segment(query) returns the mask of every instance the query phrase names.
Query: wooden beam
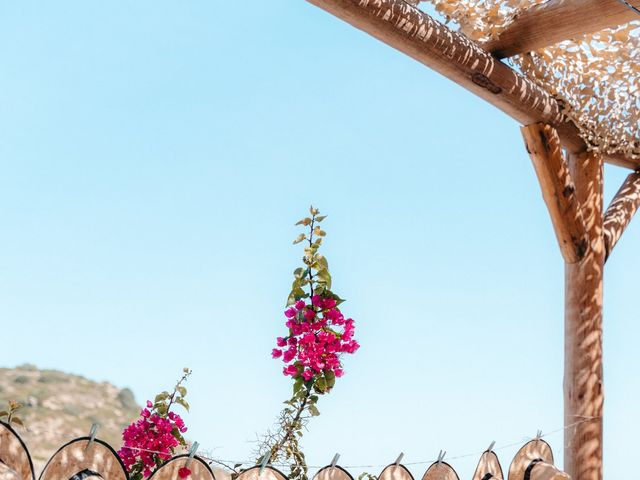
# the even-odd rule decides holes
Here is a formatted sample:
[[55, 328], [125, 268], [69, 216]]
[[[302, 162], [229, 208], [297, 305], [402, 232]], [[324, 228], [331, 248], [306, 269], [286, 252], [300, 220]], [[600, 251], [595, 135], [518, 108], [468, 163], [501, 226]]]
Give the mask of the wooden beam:
[[[402, 0], [308, 0], [308, 1], [430, 67], [484, 99], [515, 119], [521, 124], [526, 125], [540, 122], [552, 125], [558, 132], [564, 147], [571, 152], [580, 152], [587, 149], [578, 132], [577, 127], [566, 118], [559, 103], [546, 91], [495, 58], [463, 35], [453, 31], [425, 13]], [[640, 161], [618, 155], [607, 157], [608, 162], [636, 170], [640, 165]]]
[[581, 203], [590, 241], [590, 247], [583, 261], [565, 266], [565, 372], [564, 376], [565, 420], [565, 449], [564, 468], [573, 480], [602, 480], [602, 421], [604, 396], [603, 389], [602, 356], [602, 320], [604, 245], [602, 228], [603, 218], [603, 165], [600, 156], [590, 153], [570, 155], [569, 163], [578, 199]]
[[535, 169], [542, 191], [543, 197], [549, 211], [561, 252], [566, 263], [576, 263], [584, 257], [588, 247], [588, 238], [581, 208], [575, 193], [575, 186], [571, 177], [568, 165], [563, 153], [557, 132], [553, 127], [543, 124], [533, 124], [521, 128], [527, 149]]
[[[578, 38], [586, 34], [592, 33], [640, 19], [639, 15], [619, 0], [551, 0], [545, 3], [529, 8], [516, 17], [496, 39], [485, 44], [484, 48], [499, 58], [509, 57], [528, 52], [559, 43], [564, 40]], [[631, 4], [640, 9], [640, 0], [627, 0]]]
[[608, 208], [604, 217], [603, 230], [604, 228], [605, 256], [605, 262], [608, 258], [638, 209], [640, 206], [640, 170], [629, 175], [615, 196]]

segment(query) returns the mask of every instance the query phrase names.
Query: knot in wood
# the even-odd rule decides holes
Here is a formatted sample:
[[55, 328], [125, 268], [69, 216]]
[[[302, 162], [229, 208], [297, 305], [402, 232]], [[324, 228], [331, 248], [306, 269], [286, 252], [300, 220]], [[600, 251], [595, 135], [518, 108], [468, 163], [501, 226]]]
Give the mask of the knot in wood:
[[488, 90], [493, 94], [497, 94], [501, 93], [502, 89], [498, 86], [493, 83], [489, 78], [484, 75], [480, 73], [476, 72], [471, 77], [472, 81], [477, 85]]

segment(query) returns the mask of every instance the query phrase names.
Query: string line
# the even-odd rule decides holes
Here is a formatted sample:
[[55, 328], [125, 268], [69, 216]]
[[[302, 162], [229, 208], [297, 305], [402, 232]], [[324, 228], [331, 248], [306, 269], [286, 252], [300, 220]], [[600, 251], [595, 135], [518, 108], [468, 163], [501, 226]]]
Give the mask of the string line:
[[[593, 417], [581, 416], [583, 419], [566, 426], [541, 435], [538, 437], [525, 437], [511, 443], [492, 448], [492, 451], [499, 451], [516, 446], [520, 445], [536, 438], [544, 438], [570, 429], [587, 422], [600, 419], [602, 417]], [[239, 461], [209, 457], [205, 455], [196, 452], [196, 455], [209, 463], [240, 465], [256, 465], [255, 461]], [[376, 465], [347, 465], [341, 466], [346, 469], [373, 468], [382, 468], [389, 465], [389, 463]], [[447, 457], [447, 460], [457, 460], [474, 456], [482, 455], [486, 450]], [[437, 461], [436, 459], [412, 462], [403, 462], [402, 464], [406, 466], [411, 466], [431, 464]], [[150, 453], [161, 454], [166, 454], [166, 452], [156, 451], [142, 448], [123, 446], [122, 448]], [[279, 467], [288, 467], [288, 463], [275, 462], [277, 463], [269, 463], [268, 465]], [[311, 469], [321, 469], [327, 465], [306, 465]]]

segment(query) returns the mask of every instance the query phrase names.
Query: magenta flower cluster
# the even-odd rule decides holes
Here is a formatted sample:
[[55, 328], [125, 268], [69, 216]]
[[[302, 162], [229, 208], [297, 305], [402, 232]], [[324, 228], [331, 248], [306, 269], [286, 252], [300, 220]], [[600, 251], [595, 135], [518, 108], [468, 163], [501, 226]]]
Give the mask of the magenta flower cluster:
[[290, 333], [288, 337], [277, 337], [277, 348], [273, 349], [272, 358], [281, 358], [286, 365], [283, 370], [284, 375], [296, 378], [302, 377], [306, 382], [326, 372], [332, 372], [337, 377], [344, 375], [340, 358], [342, 354], [353, 354], [360, 346], [353, 337], [355, 328], [354, 320], [345, 318], [338, 307], [335, 299], [313, 295], [310, 305], [299, 299], [294, 305], [285, 311], [286, 323]]
[[153, 404], [148, 400], [145, 408], [141, 411], [140, 418], [126, 428], [123, 432], [123, 446], [118, 453], [128, 471], [132, 471], [133, 467], [138, 464], [145, 478], [150, 476], [153, 469], [163, 462], [170, 459], [173, 455], [174, 449], [181, 444], [176, 437], [177, 432], [184, 433], [188, 430], [182, 418], [174, 412], [170, 412], [164, 417], [152, 411]]

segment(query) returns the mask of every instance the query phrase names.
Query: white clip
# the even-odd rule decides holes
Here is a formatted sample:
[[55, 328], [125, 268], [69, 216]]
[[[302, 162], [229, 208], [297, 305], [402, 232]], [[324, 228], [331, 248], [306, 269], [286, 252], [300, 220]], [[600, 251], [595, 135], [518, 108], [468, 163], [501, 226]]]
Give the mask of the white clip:
[[332, 471], [334, 469], [340, 457], [340, 454], [338, 453], [336, 453], [333, 458], [330, 466]]
[[441, 464], [443, 460], [446, 455], [446, 451], [440, 450], [440, 452], [438, 456], [437, 463], [439, 465]]
[[185, 466], [186, 467], [188, 467], [193, 459], [196, 453], [199, 446], [199, 442], [195, 441], [192, 445], [189, 451], [189, 455], [186, 461]]
[[494, 441], [496, 440], [492, 441], [488, 448], [487, 448], [486, 452], [488, 453], [492, 452], [496, 442]]
[[395, 462], [395, 466], [399, 466], [404, 456], [404, 454], [402, 451], [397, 458]]
[[89, 435], [90, 438], [86, 448], [87, 448], [92, 445], [95, 440], [97, 432], [99, 426], [97, 423], [93, 423]]
[[260, 477], [269, 462], [271, 456], [271, 452], [267, 452], [269, 453], [266, 453], [261, 463], [258, 477]]

